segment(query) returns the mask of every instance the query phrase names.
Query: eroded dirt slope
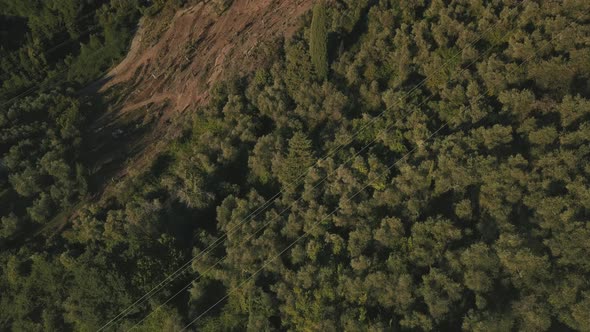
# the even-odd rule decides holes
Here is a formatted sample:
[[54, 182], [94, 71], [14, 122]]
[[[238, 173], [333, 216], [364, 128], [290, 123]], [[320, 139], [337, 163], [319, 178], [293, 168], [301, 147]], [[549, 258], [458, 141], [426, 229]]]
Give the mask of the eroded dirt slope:
[[231, 6], [221, 14], [217, 14], [212, 6], [203, 3], [180, 11], [175, 14], [168, 28], [154, 45], [143, 47], [142, 40], [146, 33], [145, 29], [140, 28], [127, 57], [107, 75], [109, 80], [100, 91], [106, 91], [113, 86], [125, 83], [129, 90], [123, 105], [123, 111], [133, 110], [154, 103], [168, 102], [163, 118], [174, 116], [174, 112], [190, 109], [206, 100], [208, 87], [227, 73], [238, 71], [244, 73], [252, 70], [255, 64], [253, 53], [258, 45], [281, 35], [288, 36], [295, 30], [299, 17], [311, 8], [313, 0], [235, 0]]
[[212, 84], [233, 74], [246, 74], [257, 68], [264, 59], [256, 55], [260, 46], [284, 36], [288, 39], [300, 25], [300, 18], [313, 6], [313, 0], [235, 0], [223, 13], [217, 13], [214, 6], [204, 3], [183, 9], [164, 17], [142, 22], [125, 59], [94, 86], [108, 100], [109, 110], [94, 123], [89, 160], [93, 181], [98, 184], [97, 193], [106, 189], [128, 174], [144, 169], [158, 152], [166, 148], [168, 141], [181, 132], [179, 124], [208, 99], [208, 90]]

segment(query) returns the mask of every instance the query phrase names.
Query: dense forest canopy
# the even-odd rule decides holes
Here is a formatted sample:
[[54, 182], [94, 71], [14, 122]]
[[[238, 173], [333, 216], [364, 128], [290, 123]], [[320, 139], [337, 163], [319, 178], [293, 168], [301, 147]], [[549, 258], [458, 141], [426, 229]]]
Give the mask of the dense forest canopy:
[[[127, 177], [101, 199], [83, 200], [89, 190], [80, 151], [85, 144], [83, 130], [96, 110], [72, 90], [93, 79], [124, 53], [139, 15], [158, 17], [159, 8], [183, 6], [183, 1], [159, 1], [147, 4], [128, 1], [2, 1], [2, 99], [7, 100], [36, 84], [68, 73], [58, 86], [9, 102], [0, 111], [0, 191], [1, 227], [0, 330], [44, 331], [137, 330], [146, 331], [275, 331], [290, 330], [361, 331], [436, 330], [497, 331], [590, 330], [590, 63], [590, 2], [583, 0], [551, 1], [462, 1], [343, 0], [318, 2], [292, 38], [269, 42], [267, 56], [254, 73], [212, 85], [208, 104], [195, 110], [182, 135], [142, 173]], [[23, 234], [68, 209], [75, 210], [67, 226], [57, 234], [18, 242]], [[51, 46], [65, 38], [75, 42], [51, 56]], [[82, 32], [98, 22], [99, 33]], [[217, 9], [231, 5], [231, 1], [215, 1]]]

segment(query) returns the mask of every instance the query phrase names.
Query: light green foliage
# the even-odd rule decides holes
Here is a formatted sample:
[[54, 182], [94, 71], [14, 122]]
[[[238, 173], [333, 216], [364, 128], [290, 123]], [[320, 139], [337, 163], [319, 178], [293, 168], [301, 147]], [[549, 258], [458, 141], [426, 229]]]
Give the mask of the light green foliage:
[[461, 298], [461, 286], [445, 275], [440, 270], [433, 268], [428, 274], [424, 276], [420, 292], [428, 308], [430, 315], [437, 321], [443, 319], [444, 315], [448, 314], [454, 306], [453, 304]]
[[[164, 307], [157, 311], [143, 322], [134, 328], [141, 331], [151, 332], [170, 331], [177, 331], [182, 329], [185, 325], [182, 321], [178, 313], [173, 309], [168, 307]], [[130, 329], [133, 325], [129, 324], [126, 328]]]
[[412, 226], [412, 235], [410, 249], [410, 258], [417, 266], [431, 266], [443, 259], [446, 248], [452, 244], [452, 241], [460, 239], [461, 235], [460, 231], [456, 228], [447, 220], [434, 220], [430, 219], [425, 222], [421, 222], [417, 223]]
[[20, 227], [18, 217], [15, 216], [13, 212], [7, 216], [2, 217], [0, 220], [0, 239], [3, 239], [12, 237], [17, 232], [19, 227]]

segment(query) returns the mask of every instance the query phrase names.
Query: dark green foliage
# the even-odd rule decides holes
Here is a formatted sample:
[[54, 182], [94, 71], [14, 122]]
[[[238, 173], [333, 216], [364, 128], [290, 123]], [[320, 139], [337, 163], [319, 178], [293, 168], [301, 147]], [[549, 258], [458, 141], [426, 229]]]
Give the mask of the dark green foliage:
[[[8, 218], [3, 222], [6, 232], [10, 228], [13, 236], [17, 229], [23, 229], [32, 222], [42, 224], [48, 221], [61, 209], [70, 207], [78, 199], [86, 194], [86, 181], [77, 162], [81, 145], [81, 134], [79, 129], [84, 127], [86, 122], [84, 113], [76, 99], [57, 92], [48, 94], [42, 94], [37, 97], [29, 97], [17, 102], [1, 114], [0, 128], [2, 132], [0, 139], [0, 157], [4, 164], [5, 170], [0, 176], [3, 179], [5, 194], [0, 197], [0, 205], [10, 207], [7, 211], [12, 211], [13, 217], [9, 217], [7, 212], [2, 216]], [[16, 217], [20, 225], [12, 227]]]
[[63, 83], [65, 78], [83, 84], [95, 79], [118, 58], [122, 56], [131, 37], [139, 12], [140, 4], [138, 0], [117, 1], [111, 0], [83, 1], [69, 0], [27, 1], [3, 0], [0, 6], [2, 10], [0, 17], [15, 17], [26, 21], [18, 48], [11, 47], [12, 38], [2, 38], [0, 50], [0, 98], [2, 102], [30, 88], [51, 87]]
[[[185, 135], [172, 143], [159, 164], [121, 182], [100, 200], [80, 207], [65, 230], [53, 238], [0, 254], [0, 330], [95, 330], [193, 256], [192, 269], [115, 323], [111, 330], [127, 330], [184, 286], [190, 287], [139, 325], [141, 331], [177, 330], [227, 294], [227, 298], [193, 325], [198, 331], [241, 330], [497, 331], [590, 330], [590, 201], [589, 182], [590, 106], [587, 82], [590, 77], [590, 3], [581, 0], [560, 3], [439, 1], [343, 1], [314, 7], [312, 30], [319, 20], [339, 37], [342, 46], [322, 76], [310, 43], [308, 53], [304, 28], [282, 44], [271, 64], [244, 78], [214, 85], [208, 106], [197, 109]], [[0, 205], [8, 211], [1, 218], [0, 240], [10, 239], [27, 220], [46, 221], [49, 211], [60, 212], [84, 192], [75, 150], [85, 111], [74, 99], [58, 93], [23, 100], [1, 114]], [[89, 47], [70, 73], [95, 63]], [[88, 42], [99, 50], [111, 43], [99, 38]]]

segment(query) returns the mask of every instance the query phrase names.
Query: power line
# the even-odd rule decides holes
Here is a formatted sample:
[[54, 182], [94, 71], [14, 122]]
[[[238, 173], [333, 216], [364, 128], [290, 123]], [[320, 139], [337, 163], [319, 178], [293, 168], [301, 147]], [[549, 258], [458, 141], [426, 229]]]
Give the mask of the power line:
[[[125, 317], [135, 306], [148, 300], [154, 294], [178, 277], [189, 267], [192, 262], [202, 257], [213, 249], [225, 238], [229, 235], [233, 234], [241, 225], [255, 217], [268, 207], [278, 197], [285, 191], [283, 189], [268, 200], [260, 207], [254, 211], [215, 241], [199, 254], [188, 261], [148, 292], [135, 302], [129, 306], [99, 329], [99, 332], [111, 324]], [[299, 180], [305, 176], [310, 170], [321, 162], [328, 159], [347, 145], [354, 141], [357, 136], [393, 107], [393, 106], [387, 108], [354, 133], [350, 140], [345, 144], [342, 143], [324, 157], [317, 161], [306, 169], [295, 181], [299, 185]], [[480, 34], [477, 39], [471, 42], [468, 46], [472, 46], [483, 38], [483, 35], [497, 27], [503, 21], [499, 20], [495, 24], [490, 27]], [[408, 91], [405, 95], [409, 95], [422, 86], [427, 83], [428, 77], [426, 77], [413, 88]], [[436, 70], [444, 69], [445, 66], [463, 52], [459, 51]], [[470, 63], [468, 67], [477, 61], [482, 56], [480, 55], [477, 59]], [[282, 212], [283, 213], [297, 202], [297, 201]], [[359, 155], [368, 145], [357, 153]], [[379, 138], [375, 138], [369, 145], [376, 141]], [[491, 46], [484, 54], [492, 50]], [[413, 113], [409, 112], [406, 117]], [[261, 226], [264, 228], [268, 224]], [[526, 0], [521, 3], [524, 4]]]
[[[200, 279], [202, 275], [208, 272], [224, 260], [229, 255], [225, 255], [214, 264], [186, 285], [178, 292], [169, 298], [162, 304], [155, 309], [132, 327], [130, 330], [138, 325], [178, 295], [192, 284]], [[298, 199], [288, 207], [283, 210], [277, 215], [275, 219], [272, 219], [261, 226], [244, 241], [245, 243], [251, 239], [263, 229], [275, 221], [293, 206], [303, 200], [303, 196]], [[378, 134], [375, 138], [343, 163], [340, 165], [346, 165], [350, 161], [352, 161], [365, 150], [379, 140]], [[496, 46], [492, 46], [479, 56], [463, 69], [462, 69], [460, 73], [464, 72], [476, 62], [491, 51]], [[316, 188], [326, 180], [334, 173], [332, 172], [323, 177], [312, 189], [312, 190]], [[418, 104], [415, 108], [422, 106], [432, 99], [434, 95], [431, 95], [423, 100], [420, 104]], [[382, 133], [386, 133], [394, 127], [395, 123], [392, 123], [383, 130]], [[406, 118], [415, 111], [411, 111], [403, 117]], [[211, 252], [214, 248], [208, 251]], [[430, 116], [427, 120], [430, 120]]]
[[[302, 235], [292, 242], [278, 254], [269, 260], [259, 269], [255, 272], [243, 282], [238, 285], [238, 287], [234, 288], [218, 301], [204, 311], [182, 329], [181, 331], [185, 330], [232, 294], [243, 286], [272, 262], [283, 254], [299, 241], [309, 235], [309, 231], [305, 231]], [[517, 69], [532, 59], [543, 47], [541, 47], [534, 53], [524, 61], [517, 65], [510, 73], [511, 75]], [[415, 147], [407, 153], [400, 159], [399, 159], [386, 169], [386, 171], [390, 170], [398, 163], [418, 148]], [[338, 211], [341, 207], [337, 207], [325, 218], [321, 219], [313, 225], [311, 229], [315, 228], [320, 222], [325, 220]], [[448, 125], [448, 121], [445, 121], [443, 125], [428, 137], [427, 141], [433, 138], [443, 128]], [[371, 181], [347, 200], [349, 202], [373, 183]], [[556, 36], [551, 39], [554, 39], [561, 35], [565, 30], [565, 29]], [[568, 27], [577, 22], [574, 21], [569, 24]], [[488, 88], [486, 94], [491, 90]]]
[[[309, 235], [309, 231], [305, 231], [302, 235], [292, 242], [284, 249], [268, 261], [243, 282], [238, 285], [238, 287], [234, 288], [223, 297], [211, 306], [209, 307], [187, 325], [182, 328], [181, 332], [185, 330], [197, 321], [203, 316], [232, 294], [243, 286], [248, 282], [256, 275], [272, 262], [283, 254], [299, 241]], [[403, 160], [417, 149], [417, 146], [416, 146], [402, 157], [386, 169], [388, 171], [392, 169], [397, 163]], [[312, 226], [311, 230], [318, 226], [322, 221], [326, 220], [340, 209], [340, 207], [338, 207], [325, 217], [321, 219]], [[354, 198], [372, 184], [372, 182], [370, 182], [362, 188], [345, 201], [350, 202]], [[430, 140], [432, 137], [446, 126], [446, 123], [438, 129], [428, 137], [426, 141]]]

